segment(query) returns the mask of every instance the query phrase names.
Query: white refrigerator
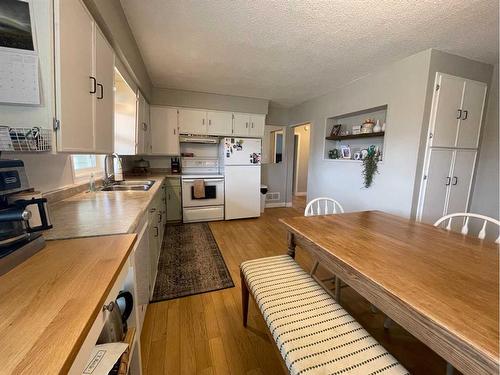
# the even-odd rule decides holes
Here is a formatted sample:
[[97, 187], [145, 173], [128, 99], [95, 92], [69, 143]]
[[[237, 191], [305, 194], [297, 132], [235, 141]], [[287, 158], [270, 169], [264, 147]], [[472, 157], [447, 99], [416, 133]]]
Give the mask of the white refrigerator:
[[260, 196], [261, 174], [261, 139], [243, 138], [224, 138], [221, 143], [221, 147], [225, 181], [225, 220], [245, 218], [260, 217]]

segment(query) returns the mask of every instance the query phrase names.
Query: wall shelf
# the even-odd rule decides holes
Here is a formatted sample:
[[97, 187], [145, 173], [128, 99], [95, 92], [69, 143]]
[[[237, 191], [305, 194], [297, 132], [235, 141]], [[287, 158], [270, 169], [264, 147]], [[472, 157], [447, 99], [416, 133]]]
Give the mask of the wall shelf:
[[383, 137], [385, 133], [386, 132], [380, 132], [365, 133], [357, 134], [353, 134], [341, 136], [329, 136], [324, 139], [328, 140], [339, 141], [343, 140], [352, 139], [364, 138], [377, 137]]

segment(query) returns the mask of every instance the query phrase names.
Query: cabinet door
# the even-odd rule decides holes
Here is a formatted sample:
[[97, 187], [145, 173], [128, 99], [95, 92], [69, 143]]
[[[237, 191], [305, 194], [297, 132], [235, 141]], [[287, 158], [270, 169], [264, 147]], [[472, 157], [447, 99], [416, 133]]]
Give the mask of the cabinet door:
[[455, 153], [455, 157], [451, 182], [449, 198], [448, 202], [447, 213], [467, 212], [469, 197], [469, 195], [476, 157], [476, 151], [472, 150], [457, 150]]
[[166, 209], [167, 213], [167, 221], [178, 221], [182, 219], [181, 193], [181, 186], [168, 186], [166, 191], [167, 195], [167, 205]]
[[263, 115], [251, 115], [250, 120], [250, 128], [249, 135], [253, 137], [263, 137], [264, 133], [265, 120], [265, 116]]
[[57, 45], [56, 52], [56, 95], [57, 117], [60, 121], [60, 129], [58, 130], [57, 147], [59, 151], [72, 152], [94, 152], [94, 100], [97, 87], [93, 67], [94, 22], [88, 11], [80, 0], [59, 0], [56, 10], [56, 41]]
[[425, 192], [421, 216], [421, 220], [428, 223], [433, 223], [439, 218], [444, 215], [446, 206], [446, 200], [449, 187], [451, 183], [451, 167], [453, 154], [453, 150], [444, 150], [435, 149], [431, 150], [429, 166], [427, 173]]
[[97, 86], [95, 114], [95, 151], [99, 153], [112, 153], [114, 149], [113, 145], [114, 141], [114, 92], [113, 88], [114, 82], [114, 54], [113, 50], [99, 29], [95, 26], [95, 43], [96, 63], [95, 67], [96, 73]]
[[469, 80], [466, 81], [462, 109], [462, 119], [459, 125], [459, 132], [458, 136], [457, 147], [462, 148], [477, 148], [478, 146], [480, 130], [483, 114], [483, 109], [486, 95], [487, 85], [483, 83]]
[[232, 134], [235, 136], [248, 136], [249, 134], [250, 122], [250, 115], [241, 113], [234, 113], [233, 124], [233, 130]]
[[179, 129], [182, 134], [207, 134], [207, 130], [206, 111], [202, 110], [186, 109], [179, 109]]
[[149, 302], [149, 297], [151, 294], [151, 285], [149, 273], [150, 264], [149, 263], [149, 241], [147, 224], [139, 233], [134, 253], [134, 265], [136, 289], [136, 300], [135, 302], [139, 316], [139, 324], [141, 328], [144, 320], [146, 309]]
[[148, 228], [149, 236], [149, 258], [148, 256], [150, 267], [150, 277], [151, 293], [153, 292], [155, 283], [158, 265], [159, 243], [159, 229], [157, 217], [158, 212], [157, 208], [153, 204], [149, 211]]
[[179, 144], [177, 109], [171, 107], [151, 106], [151, 125], [152, 147], [152, 154], [159, 155], [179, 155], [180, 151]]
[[462, 100], [465, 83], [464, 79], [457, 77], [440, 74], [438, 82], [440, 86], [434, 97], [435, 115], [433, 127], [433, 131], [432, 146], [437, 147], [455, 147], [457, 134], [458, 125], [460, 121], [461, 114], [460, 110], [462, 106]]
[[147, 107], [147, 103], [145, 97], [138, 91], [137, 98], [137, 108], [136, 131], [136, 155], [142, 155], [147, 154], [148, 150], [148, 126], [146, 114]]
[[207, 131], [209, 135], [232, 135], [232, 112], [223, 112], [215, 111], [213, 112], [207, 112], [207, 116], [208, 124]]

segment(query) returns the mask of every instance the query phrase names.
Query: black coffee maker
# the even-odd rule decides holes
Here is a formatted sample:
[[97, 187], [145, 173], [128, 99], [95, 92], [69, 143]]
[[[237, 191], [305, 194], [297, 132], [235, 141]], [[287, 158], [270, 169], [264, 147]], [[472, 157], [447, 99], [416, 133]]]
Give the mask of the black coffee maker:
[[41, 231], [52, 228], [48, 213], [47, 200], [32, 193], [34, 189], [30, 188], [26, 174], [23, 161], [19, 160], [0, 160], [0, 275], [6, 272], [44, 247], [45, 243]]

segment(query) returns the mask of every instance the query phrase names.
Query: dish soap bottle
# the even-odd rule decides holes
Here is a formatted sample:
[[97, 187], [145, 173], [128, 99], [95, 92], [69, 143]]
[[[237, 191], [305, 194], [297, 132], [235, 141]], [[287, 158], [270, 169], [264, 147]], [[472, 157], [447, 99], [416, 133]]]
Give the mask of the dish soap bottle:
[[89, 192], [93, 193], [94, 192], [96, 191], [95, 181], [94, 174], [92, 173], [90, 174], [89, 187]]

